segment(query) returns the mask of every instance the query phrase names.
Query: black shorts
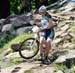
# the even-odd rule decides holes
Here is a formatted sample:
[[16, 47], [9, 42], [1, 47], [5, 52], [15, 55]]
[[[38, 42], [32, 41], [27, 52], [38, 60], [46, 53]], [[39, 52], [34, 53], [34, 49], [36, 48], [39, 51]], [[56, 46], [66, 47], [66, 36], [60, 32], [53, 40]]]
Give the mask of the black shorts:
[[48, 29], [43, 32], [42, 32], [41, 36], [45, 38], [45, 39], [50, 38], [52, 41], [54, 39], [55, 33], [53, 28], [49, 29]]

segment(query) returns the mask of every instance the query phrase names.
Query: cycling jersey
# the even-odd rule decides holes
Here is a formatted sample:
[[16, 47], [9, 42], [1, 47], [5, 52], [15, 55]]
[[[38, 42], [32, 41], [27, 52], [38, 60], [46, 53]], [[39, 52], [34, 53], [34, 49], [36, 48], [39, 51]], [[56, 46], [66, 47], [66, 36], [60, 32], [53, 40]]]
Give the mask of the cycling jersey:
[[[52, 41], [54, 37], [55, 32], [54, 34], [54, 28], [53, 27], [49, 29], [46, 29], [46, 30], [42, 32], [41, 37], [42, 35], [45, 39], [50, 38]], [[47, 12], [45, 16], [41, 18], [42, 28], [46, 28], [50, 19], [52, 18], [51, 15], [50, 16]]]

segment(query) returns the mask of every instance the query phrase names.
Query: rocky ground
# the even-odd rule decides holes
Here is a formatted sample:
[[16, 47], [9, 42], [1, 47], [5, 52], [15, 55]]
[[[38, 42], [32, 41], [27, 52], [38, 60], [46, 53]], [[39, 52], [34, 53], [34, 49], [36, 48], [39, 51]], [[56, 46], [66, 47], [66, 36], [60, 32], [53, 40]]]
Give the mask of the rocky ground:
[[[52, 47], [54, 51], [51, 53], [50, 53], [49, 57], [52, 58], [52, 63], [49, 65], [41, 65], [40, 67], [40, 61], [33, 59], [29, 60], [25, 60], [21, 59], [19, 64], [17, 65], [11, 66], [6, 68], [2, 68], [2, 65], [5, 65], [9, 63], [9, 59], [10, 57], [13, 58], [20, 57], [18, 53], [19, 52], [9, 53], [8, 55], [6, 54], [10, 51], [9, 50], [5, 50], [3, 54], [4, 54], [4, 57], [2, 61], [0, 73], [9, 73], [7, 72], [12, 73], [75, 73], [75, 2], [74, 4], [72, 3], [66, 3], [66, 6], [65, 4], [63, 1], [62, 6], [63, 4], [62, 8], [60, 5], [59, 9], [56, 9], [54, 8], [47, 11], [52, 15], [55, 31], [55, 37], [52, 43]], [[0, 26], [1, 33], [8, 31], [11, 31], [9, 30], [13, 27], [11, 26], [14, 25], [15, 29], [16, 32], [14, 34], [18, 33], [16, 34], [19, 35], [29, 31], [31, 31], [32, 26], [31, 25], [31, 23], [27, 22], [33, 20], [31, 15], [28, 16], [24, 15], [19, 16], [15, 15], [13, 15], [8, 17], [6, 18], [8, 19], [2, 19], [0, 20], [1, 28]], [[62, 67], [62, 65], [67, 67], [68, 68], [61, 69], [61, 68], [57, 69], [55, 65], [60, 65]], [[73, 67], [71, 69], [71, 67], [73, 63]], [[30, 26], [30, 27], [26, 27], [26, 26]], [[63, 0], [65, 1], [67, 0]]]

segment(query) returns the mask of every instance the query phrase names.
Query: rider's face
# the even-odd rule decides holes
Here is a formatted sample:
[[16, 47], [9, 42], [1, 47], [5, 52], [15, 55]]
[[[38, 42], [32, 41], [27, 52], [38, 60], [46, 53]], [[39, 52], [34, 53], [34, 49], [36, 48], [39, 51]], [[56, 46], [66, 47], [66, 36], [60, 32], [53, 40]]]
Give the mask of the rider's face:
[[40, 12], [41, 17], [42, 16], [45, 16], [46, 12]]

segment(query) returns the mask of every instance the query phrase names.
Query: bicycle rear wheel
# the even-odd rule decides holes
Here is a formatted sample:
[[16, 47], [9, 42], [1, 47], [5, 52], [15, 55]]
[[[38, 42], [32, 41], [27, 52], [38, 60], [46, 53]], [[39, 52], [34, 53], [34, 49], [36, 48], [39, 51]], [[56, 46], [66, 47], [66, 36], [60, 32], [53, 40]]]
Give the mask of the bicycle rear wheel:
[[19, 48], [19, 53], [22, 58], [26, 59], [30, 59], [34, 57], [38, 52], [39, 50], [39, 44], [38, 40], [37, 40], [34, 38], [27, 38], [29, 39], [25, 39], [21, 44]]

